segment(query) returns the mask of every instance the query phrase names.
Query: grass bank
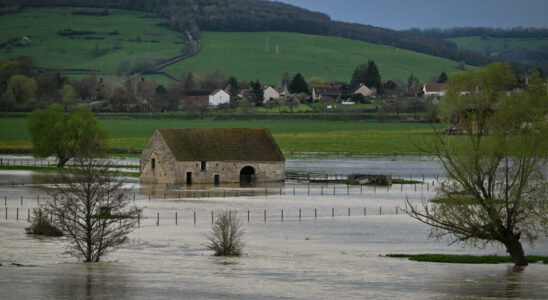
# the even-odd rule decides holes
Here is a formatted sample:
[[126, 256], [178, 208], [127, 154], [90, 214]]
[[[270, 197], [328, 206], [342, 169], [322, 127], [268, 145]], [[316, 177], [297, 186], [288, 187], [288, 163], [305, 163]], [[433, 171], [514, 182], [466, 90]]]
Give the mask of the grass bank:
[[[436, 254], [387, 254], [386, 257], [404, 258], [408, 258], [410, 260], [424, 262], [449, 263], [483, 264], [513, 263], [512, 258], [508, 256], [484, 255], [486, 256], [462, 255]], [[548, 256], [526, 256], [527, 261], [530, 263], [543, 262], [544, 264], [548, 264]]]
[[[411, 123], [389, 122], [384, 123], [370, 122], [312, 121], [294, 121], [254, 120], [226, 121], [163, 119], [101, 119], [101, 125], [110, 132], [109, 148], [126, 149], [143, 149], [154, 132], [158, 128], [268, 128], [279, 145], [282, 151], [289, 153], [319, 153], [323, 156], [338, 155], [346, 155], [353, 156], [371, 153], [378, 155], [405, 154], [416, 154], [417, 150], [413, 143], [419, 144], [430, 150], [434, 138], [430, 125], [423, 123]], [[0, 118], [0, 149], [31, 149], [30, 137], [27, 131], [26, 118]]]

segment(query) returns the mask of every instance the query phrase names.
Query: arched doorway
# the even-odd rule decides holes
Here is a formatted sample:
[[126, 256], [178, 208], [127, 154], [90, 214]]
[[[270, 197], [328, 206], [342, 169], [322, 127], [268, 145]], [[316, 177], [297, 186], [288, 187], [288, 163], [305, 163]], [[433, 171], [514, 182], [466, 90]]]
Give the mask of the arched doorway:
[[255, 170], [254, 168], [250, 166], [245, 166], [247, 167], [242, 168], [240, 172], [240, 182], [254, 182], [256, 178], [255, 175]]

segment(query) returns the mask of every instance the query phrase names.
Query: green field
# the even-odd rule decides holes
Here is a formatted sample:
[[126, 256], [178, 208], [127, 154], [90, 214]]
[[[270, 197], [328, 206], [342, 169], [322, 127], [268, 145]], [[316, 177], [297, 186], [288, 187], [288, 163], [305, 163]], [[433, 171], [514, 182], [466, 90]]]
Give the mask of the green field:
[[[434, 75], [438, 75], [443, 71], [449, 73], [455, 71], [458, 63], [445, 59], [396, 48], [335, 37], [320, 36], [292, 33], [271, 32], [237, 33], [202, 32], [201, 37], [201, 52], [196, 56], [167, 67], [162, 70], [178, 77], [185, 71], [202, 72], [218, 67], [239, 78], [255, 80], [256, 79], [272, 84], [279, 84], [283, 73], [294, 74], [300, 72], [307, 78], [318, 76], [329, 81], [349, 81], [356, 66], [369, 60], [375, 60], [383, 79], [398, 78], [405, 81], [412, 72], [422, 80], [427, 80]], [[280, 53], [276, 56], [276, 45]]]
[[472, 50], [483, 51], [488, 47], [493, 51], [500, 51], [506, 49], [521, 49], [519, 48], [535, 49], [544, 46], [544, 47], [548, 46], [548, 38], [493, 38], [483, 39], [479, 36], [471, 36], [469, 37], [451, 38], [447, 40], [449, 40], [456, 43], [459, 48]]
[[[384, 154], [409, 154], [418, 152], [411, 142], [430, 148], [433, 137], [429, 125], [422, 123], [395, 123], [338, 122], [316, 121], [207, 121], [183, 120], [138, 119], [118, 120], [102, 119], [101, 123], [110, 133], [110, 147], [124, 149], [143, 149], [156, 128], [211, 127], [238, 127], [269, 128], [282, 150], [286, 152], [325, 152], [333, 154], [352, 153], [356, 155], [369, 153]], [[30, 138], [27, 131], [25, 118], [0, 118], [0, 148], [31, 148]]]
[[[341, 38], [290, 33], [272, 32], [237, 33], [201, 32], [201, 51], [195, 56], [160, 70], [178, 78], [186, 71], [203, 72], [219, 67], [229, 75], [234, 75], [239, 79], [253, 80], [258, 79], [263, 83], [279, 84], [283, 73], [293, 74], [300, 72], [307, 78], [318, 76], [326, 80], [349, 81], [355, 66], [374, 59], [384, 79], [397, 78], [405, 81], [412, 72], [423, 81], [444, 71], [448, 73], [456, 70], [458, 62], [405, 50]], [[26, 9], [19, 13], [0, 15], [0, 43], [16, 36], [30, 36], [32, 43], [25, 47], [14, 47], [10, 50], [0, 48], [0, 57], [32, 56], [38, 66], [95, 69], [102, 72], [115, 72], [120, 60], [127, 59], [132, 63], [138, 58], [167, 58], [181, 54], [181, 42], [184, 38], [183, 34], [157, 24], [168, 20], [159, 18], [142, 18], [146, 13], [125, 10], [109, 9], [110, 15], [101, 17], [76, 15], [71, 14], [77, 8], [41, 8], [37, 9]], [[58, 30], [66, 29], [94, 31], [91, 35], [69, 37], [57, 35]], [[146, 75], [152, 79], [159, 79], [162, 83], [171, 82], [163, 75]], [[122, 39], [120, 49], [115, 49], [113, 41], [118, 38]], [[86, 36], [100, 38], [105, 40], [82, 40]], [[156, 40], [159, 42], [136, 42], [138, 36], [143, 40]], [[110, 35], [114, 30], [118, 30], [119, 35]], [[84, 75], [70, 75], [80, 79]]]
[[[14, 47], [10, 52], [6, 49], [0, 49], [0, 56], [14, 57], [24, 55], [33, 57], [37, 65], [44, 67], [60, 66], [64, 68], [77, 68], [96, 69], [103, 72], [114, 72], [122, 59], [127, 59], [133, 62], [138, 58], [167, 58], [181, 54], [181, 43], [184, 34], [156, 25], [167, 20], [158, 18], [142, 18], [145, 13], [123, 10], [109, 9], [110, 15], [101, 17], [93, 16], [73, 15], [74, 8], [41, 8], [39, 9], [26, 9], [16, 14], [8, 14], [0, 16], [0, 43], [16, 36], [31, 36], [31, 45], [24, 47]], [[75, 30], [84, 30], [96, 32], [94, 34], [70, 37], [58, 35], [57, 31], [68, 28]], [[119, 50], [114, 48], [114, 39], [122, 39]], [[104, 40], [86, 40], [80, 39], [86, 36], [104, 38]], [[156, 40], [160, 42], [137, 42], [137, 37], [147, 41]], [[119, 35], [110, 35], [114, 30], [118, 30]], [[97, 41], [98, 51], [94, 50]]]

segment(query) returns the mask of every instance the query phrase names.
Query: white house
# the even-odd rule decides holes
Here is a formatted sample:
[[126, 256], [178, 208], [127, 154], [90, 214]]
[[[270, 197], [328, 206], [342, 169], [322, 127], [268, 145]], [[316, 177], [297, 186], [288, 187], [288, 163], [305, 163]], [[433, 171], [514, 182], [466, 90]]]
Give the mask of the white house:
[[217, 106], [221, 104], [230, 103], [230, 95], [222, 89], [218, 89], [209, 94], [209, 106], [213, 106], [213, 107]]
[[270, 86], [267, 86], [263, 91], [263, 102], [265, 103], [272, 99], [278, 99], [280, 96], [279, 92], [277, 90]]
[[443, 83], [427, 82], [423, 87], [424, 96], [427, 97], [432, 95], [438, 97], [443, 97], [445, 94], [445, 84]]
[[366, 85], [360, 84], [360, 86], [352, 93], [355, 94], [360, 94], [366, 97], [374, 96], [376, 93], [376, 92], [374, 88], [372, 89], [368, 88]]

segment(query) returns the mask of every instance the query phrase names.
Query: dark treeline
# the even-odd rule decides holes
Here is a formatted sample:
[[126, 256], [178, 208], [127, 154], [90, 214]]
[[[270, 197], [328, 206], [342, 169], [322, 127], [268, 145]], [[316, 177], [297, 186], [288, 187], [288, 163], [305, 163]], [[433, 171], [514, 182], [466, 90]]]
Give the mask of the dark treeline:
[[492, 37], [503, 38], [533, 38], [548, 37], [548, 28], [515, 27], [511, 28], [501, 28], [479, 27], [454, 27], [448, 29], [432, 28], [422, 29], [414, 28], [404, 31], [409, 33], [422, 35], [428, 37], [444, 39], [442, 38], [452, 38], [472, 36]]
[[438, 38], [412, 32], [405, 32], [367, 25], [333, 21], [326, 14], [314, 12], [284, 3], [258, 0], [211, 0], [205, 1], [191, 0], [48, 0], [0, 0], [0, 5], [13, 11], [13, 7], [21, 8], [35, 6], [62, 6], [108, 8], [120, 8], [151, 12], [170, 20], [165, 25], [177, 30], [190, 32], [195, 38], [199, 38], [199, 31], [277, 31], [336, 36], [378, 44], [386, 45], [410, 50], [463, 62], [474, 65], [481, 65], [489, 62], [490, 58], [480, 53], [458, 49], [455, 43]]

